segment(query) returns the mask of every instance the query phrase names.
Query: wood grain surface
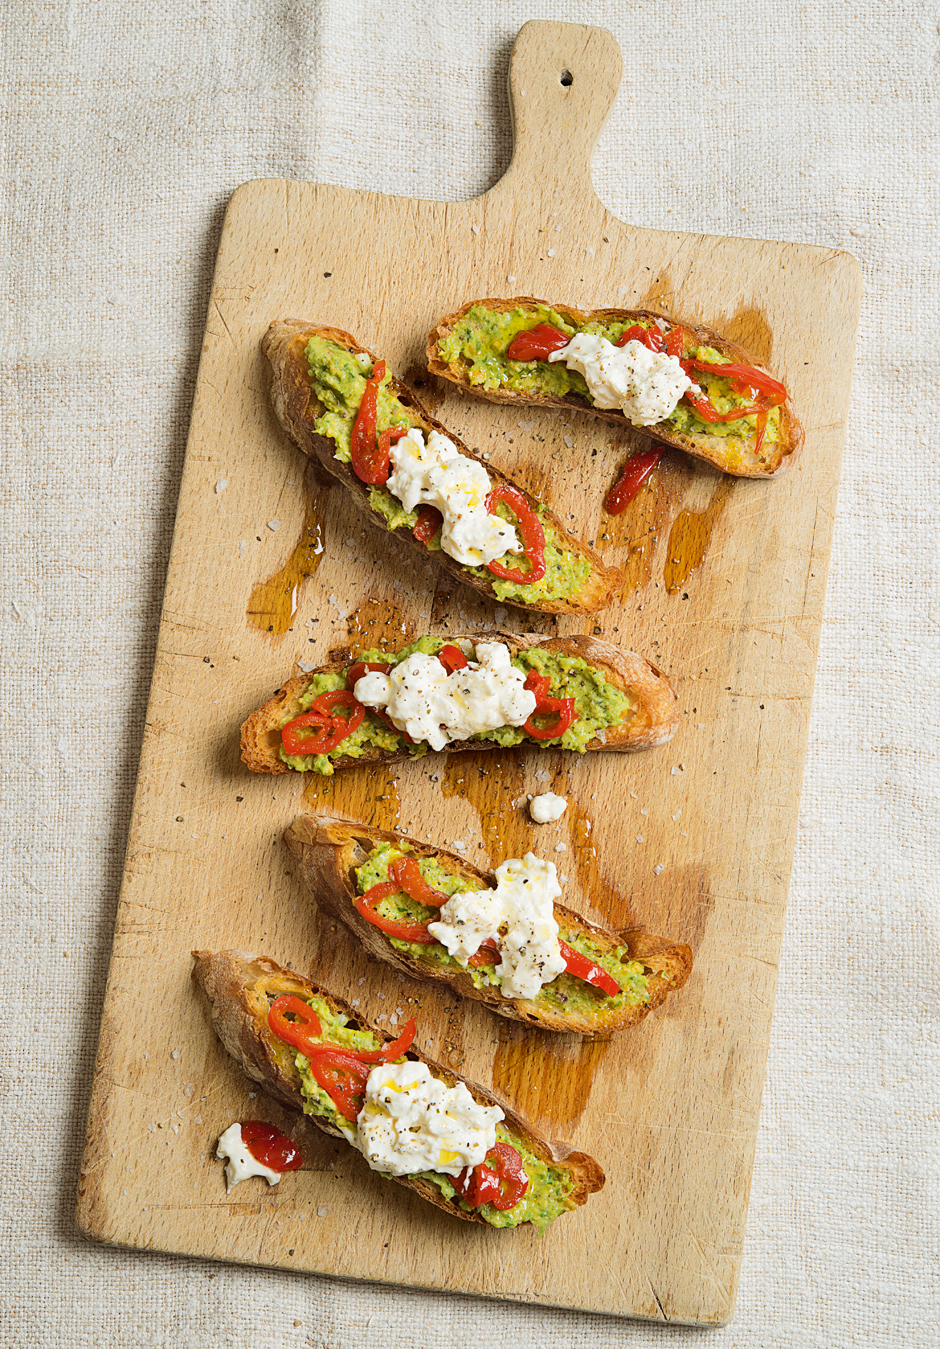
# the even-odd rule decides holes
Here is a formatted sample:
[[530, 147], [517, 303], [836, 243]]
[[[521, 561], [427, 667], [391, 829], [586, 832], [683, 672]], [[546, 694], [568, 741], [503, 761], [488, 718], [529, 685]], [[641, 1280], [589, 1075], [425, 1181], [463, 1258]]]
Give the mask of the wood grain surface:
[[[480, 199], [446, 205], [291, 181], [248, 182], [232, 196], [221, 241], [199, 374], [101, 1032], [78, 1207], [80, 1226], [99, 1239], [139, 1247], [626, 1315], [715, 1325], [729, 1318], [735, 1299], [796, 822], [858, 312], [860, 271], [851, 256], [825, 248], [642, 230], [613, 218], [593, 192], [589, 157], [620, 82], [620, 52], [606, 31], [539, 21], [521, 29], [510, 68], [516, 151], [506, 175]], [[625, 574], [622, 594], [596, 621], [607, 638], [646, 654], [672, 678], [684, 721], [670, 746], [634, 756], [574, 756], [551, 750], [429, 758], [382, 771], [352, 770], [331, 780], [250, 775], [238, 759], [239, 722], [303, 662], [322, 663], [332, 648], [497, 626], [595, 632], [595, 621], [550, 620], [494, 607], [359, 518], [349, 500], [310, 473], [273, 418], [259, 342], [272, 318], [298, 317], [350, 330], [417, 388], [434, 414], [539, 494]], [[261, 951], [359, 1001], [367, 1017], [418, 1015], [421, 1046], [506, 1097], [544, 1131], [594, 1154], [609, 1175], [605, 1190], [538, 1238], [532, 1229], [501, 1232], [461, 1225], [370, 1172], [355, 1153], [256, 1095], [215, 1040], [190, 981], [192, 947]], [[531, 849], [558, 862], [566, 904], [612, 926], [636, 923], [692, 945], [696, 963], [688, 986], [629, 1035], [594, 1044], [511, 1025], [366, 960], [304, 893], [281, 835], [298, 813], [319, 809], [441, 840], [484, 866]], [[582, 307], [647, 307], [714, 326], [745, 345], [788, 384], [807, 433], [798, 462], [772, 482], [732, 479], [672, 451], [623, 516], [606, 517], [602, 498], [638, 438], [580, 414], [493, 407], [428, 381], [421, 354], [435, 320], [475, 296], [529, 294]], [[273, 1188], [253, 1179], [227, 1195], [214, 1144], [232, 1120], [263, 1116], [301, 1140], [307, 1164]], [[551, 826], [528, 824], [523, 798], [549, 788], [569, 798], [567, 815]]]

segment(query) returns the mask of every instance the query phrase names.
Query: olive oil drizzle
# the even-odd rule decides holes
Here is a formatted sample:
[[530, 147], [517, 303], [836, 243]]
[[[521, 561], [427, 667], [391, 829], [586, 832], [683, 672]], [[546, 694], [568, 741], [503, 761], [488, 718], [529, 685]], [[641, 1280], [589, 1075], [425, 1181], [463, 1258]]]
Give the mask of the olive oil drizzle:
[[290, 628], [297, 611], [302, 585], [317, 570], [323, 553], [322, 520], [315, 476], [308, 467], [304, 477], [305, 514], [299, 539], [289, 559], [277, 573], [256, 586], [251, 593], [246, 612], [249, 624], [253, 627], [276, 637], [284, 635]]
[[733, 487], [733, 480], [725, 477], [716, 488], [704, 512], [683, 511], [674, 522], [670, 534], [663, 576], [667, 593], [674, 594], [678, 592], [691, 574], [704, 560], [714, 529], [724, 510]]

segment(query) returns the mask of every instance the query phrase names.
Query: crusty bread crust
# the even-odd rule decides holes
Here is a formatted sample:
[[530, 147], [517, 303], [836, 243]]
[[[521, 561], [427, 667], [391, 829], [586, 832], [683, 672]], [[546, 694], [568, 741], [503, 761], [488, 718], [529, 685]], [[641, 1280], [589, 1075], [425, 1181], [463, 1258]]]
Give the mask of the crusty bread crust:
[[[662, 671], [641, 656], [591, 636], [579, 635], [565, 638], [494, 631], [462, 635], [449, 640], [505, 643], [512, 656], [537, 646], [551, 654], [579, 657], [602, 671], [606, 679], [635, 700], [636, 706], [629, 720], [588, 742], [587, 751], [635, 751], [662, 745], [673, 737], [679, 725], [678, 698]], [[316, 670], [291, 678], [267, 702], [248, 717], [241, 729], [242, 759], [253, 772], [278, 773], [296, 772], [279, 758], [280, 728], [301, 712], [300, 699], [318, 673], [339, 673], [353, 663], [353, 657], [344, 654]], [[406, 747], [398, 751], [372, 750], [357, 758], [339, 756], [332, 761], [335, 767], [405, 761], [410, 757]], [[481, 751], [501, 748], [495, 741], [453, 741], [440, 752]], [[532, 740], [529, 747], [538, 747], [538, 742]]]
[[[333, 441], [316, 433], [313, 426], [323, 407], [312, 391], [304, 349], [312, 337], [319, 336], [357, 353], [364, 353], [374, 361], [378, 358], [348, 333], [335, 328], [314, 325], [300, 320], [273, 321], [261, 344], [273, 370], [271, 396], [276, 415], [295, 444], [347, 487], [359, 508], [373, 524], [388, 533], [385, 518], [369, 504], [369, 486], [361, 482], [350, 466], [335, 459]], [[456, 578], [498, 602], [531, 611], [565, 614], [591, 613], [607, 605], [623, 581], [620, 570], [607, 567], [596, 552], [567, 533], [558, 517], [550, 511], [544, 518], [556, 531], [560, 543], [589, 562], [591, 570], [580, 590], [572, 597], [527, 604], [518, 600], [500, 599], [494, 589], [497, 579], [488, 580], [475, 576], [442, 551], [431, 551], [407, 529], [396, 530], [396, 537], [404, 539], [425, 556], [429, 555]], [[514, 485], [534, 509], [539, 503], [509, 478], [466, 446], [456, 435], [430, 416], [407, 385], [393, 377], [389, 386], [417, 420], [425, 433], [435, 430], [449, 437], [461, 453], [483, 465], [493, 482]]]
[[588, 1013], [578, 1011], [562, 1012], [544, 1008], [535, 1001], [505, 998], [496, 987], [475, 987], [469, 972], [435, 970], [394, 947], [385, 933], [361, 916], [354, 902], [358, 893], [354, 873], [375, 846], [382, 841], [409, 848], [418, 858], [431, 857], [444, 861], [448, 868], [482, 888], [495, 887], [495, 876], [478, 869], [455, 854], [410, 837], [330, 817], [302, 816], [285, 832], [285, 841], [299, 860], [304, 881], [320, 908], [345, 924], [369, 954], [418, 979], [450, 987], [460, 996], [481, 1002], [494, 1013], [541, 1029], [602, 1039], [637, 1024], [670, 993], [683, 986], [692, 968], [691, 949], [637, 929], [616, 932], [596, 926], [563, 905], [554, 904], [555, 919], [568, 931], [588, 933], [607, 951], [627, 949], [629, 959], [643, 962], [649, 979], [650, 997], [648, 1003], [609, 1012], [604, 1005], [610, 1001], [598, 993], [596, 1009]]
[[[346, 1001], [262, 956], [229, 950], [216, 952], [194, 951], [193, 977], [208, 999], [213, 1025], [224, 1046], [247, 1074], [285, 1107], [302, 1111], [304, 1102], [293, 1050], [272, 1034], [267, 1023], [270, 1001], [282, 994], [293, 994], [302, 998], [323, 997], [333, 1011], [344, 1014], [352, 1028], [369, 1031], [385, 1044], [395, 1036], [363, 1020]], [[433, 1074], [451, 1086], [463, 1081], [476, 1101], [486, 1106], [499, 1105], [505, 1113], [507, 1125], [544, 1161], [567, 1170], [573, 1180], [568, 1207], [580, 1206], [605, 1184], [604, 1173], [593, 1157], [542, 1137], [505, 1102], [491, 1092], [416, 1051], [410, 1049], [406, 1058], [427, 1064]], [[413, 1190], [452, 1216], [491, 1227], [479, 1213], [464, 1211], [430, 1182], [418, 1178], [392, 1177], [398, 1184]], [[330, 1136], [345, 1137], [337, 1127], [322, 1117], [309, 1115], [310, 1121]]]
[[[438, 344], [471, 308], [479, 306], [498, 312], [508, 312], [517, 307], [549, 305], [568, 322], [579, 327], [591, 321], [622, 320], [629, 323], [660, 318], [676, 323], [681, 322], [650, 310], [600, 309], [582, 312], [568, 305], [554, 304], [527, 296], [506, 299], [494, 298], [470, 301], [457, 311], [442, 318], [428, 338], [427, 359], [430, 372], [450, 381], [473, 395], [493, 402], [568, 408], [587, 412], [596, 417], [622, 426], [630, 424], [619, 409], [599, 409], [579, 394], [571, 393], [564, 396], [509, 390], [490, 391], [469, 383], [464, 366], [457, 362], [445, 363], [440, 357]], [[775, 474], [798, 449], [803, 439], [802, 427], [788, 401], [780, 407], [782, 440], [763, 444], [758, 454], [754, 452], [757, 438], [754, 432], [744, 444], [729, 445], [728, 438], [714, 435], [692, 435], [670, 431], [662, 424], [642, 428], [644, 434], [667, 445], [674, 446], [706, 461], [734, 476], [765, 477]], [[711, 346], [731, 359], [763, 369], [744, 348], [705, 326], [681, 323], [682, 327], [694, 337], [697, 345]]]

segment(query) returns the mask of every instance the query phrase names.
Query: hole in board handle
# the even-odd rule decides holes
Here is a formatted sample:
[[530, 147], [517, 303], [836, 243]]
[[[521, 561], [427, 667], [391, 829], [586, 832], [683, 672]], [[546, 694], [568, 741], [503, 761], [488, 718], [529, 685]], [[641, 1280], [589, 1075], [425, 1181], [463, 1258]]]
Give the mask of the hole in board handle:
[[560, 84], [565, 87], [570, 87], [573, 83], [573, 74], [566, 68], [564, 68], [561, 73], [560, 78]]

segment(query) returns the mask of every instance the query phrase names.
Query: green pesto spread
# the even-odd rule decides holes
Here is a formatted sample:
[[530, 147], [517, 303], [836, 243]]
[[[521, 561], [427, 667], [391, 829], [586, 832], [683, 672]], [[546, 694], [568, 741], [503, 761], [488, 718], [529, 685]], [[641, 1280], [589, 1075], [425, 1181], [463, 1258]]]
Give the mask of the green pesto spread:
[[[496, 1126], [498, 1140], [509, 1144], [520, 1154], [529, 1182], [526, 1194], [512, 1209], [501, 1211], [486, 1203], [477, 1209], [486, 1222], [495, 1227], [511, 1227], [530, 1222], [541, 1230], [569, 1207], [568, 1197], [573, 1183], [569, 1173], [542, 1160], [503, 1123]], [[325, 998], [315, 996], [307, 1000], [320, 1020], [322, 1042], [354, 1050], [369, 1051], [380, 1048], [383, 1042], [371, 1032], [350, 1027], [346, 1016], [331, 1009]], [[297, 1050], [294, 1060], [301, 1079], [304, 1113], [322, 1118], [341, 1130], [351, 1142], [354, 1136], [354, 1125], [338, 1112], [332, 1099], [311, 1074], [308, 1058]], [[436, 1172], [421, 1172], [417, 1176], [436, 1185], [446, 1199], [453, 1200], [466, 1212], [474, 1211], [468, 1203], [457, 1194], [452, 1177]]]
[[[504, 355], [518, 333], [546, 323], [572, 337], [581, 332], [606, 338], [615, 345], [629, 326], [652, 327], [653, 320], [596, 320], [578, 326], [545, 304], [502, 312], [474, 305], [437, 344], [441, 361], [459, 368], [469, 383], [488, 391], [509, 390], [526, 394], [562, 397], [572, 393], [591, 403], [591, 397], [582, 374], [567, 369], [563, 362], [532, 361], [519, 362]], [[756, 428], [756, 413], [728, 422], [706, 422], [682, 399], [662, 425], [677, 434], [750, 439]], [[724, 413], [752, 402], [749, 396], [735, 393], [729, 380], [719, 375], [698, 372], [695, 379], [718, 412]], [[683, 360], [694, 357], [710, 364], [729, 364], [729, 358], [712, 347], [690, 345], [683, 350]], [[770, 410], [764, 437], [765, 444], [781, 440], [780, 408]]]
[[[603, 994], [581, 979], [564, 972], [543, 987], [530, 1003], [544, 1011], [592, 1015], [602, 1003], [605, 1012], [612, 1012], [648, 1002], [649, 986], [642, 962], [621, 958], [626, 952], [603, 947], [588, 934], [559, 925], [559, 938], [602, 967], [620, 985], [620, 992], [614, 995]], [[464, 966], [439, 943], [415, 943], [389, 937], [392, 946], [416, 961], [438, 971], [468, 973], [476, 987], [500, 986], [499, 965]], [[389, 865], [407, 850], [389, 843], [381, 843], [374, 848], [366, 861], [356, 871], [359, 892], [363, 893], [388, 879]], [[429, 885], [449, 896], [478, 888], [474, 881], [458, 874], [433, 856], [418, 860], [420, 872]], [[383, 898], [376, 906], [376, 912], [388, 918], [426, 923], [436, 920], [436, 912], [419, 903], [403, 892]]]
[[[304, 349], [312, 388], [323, 409], [313, 426], [317, 433], [333, 441], [335, 458], [343, 463], [351, 462], [351, 436], [372, 364], [364, 353], [354, 354], [339, 344], [315, 335]], [[485, 567], [464, 567], [465, 572], [487, 582], [494, 596], [502, 602], [536, 606], [573, 597], [584, 585], [591, 574], [591, 563], [586, 557], [565, 547], [556, 529], [544, 519], [546, 573], [538, 582], [524, 584], [498, 578]], [[378, 386], [376, 424], [378, 433], [393, 427], [425, 428], [422, 419], [398, 399], [391, 386], [391, 372], [387, 369]], [[368, 494], [370, 507], [383, 518], [389, 531], [405, 528], [412, 530], [417, 522], [418, 510], [408, 511], [384, 485], [371, 485]], [[517, 554], [506, 554], [499, 561], [506, 567], [519, 567]], [[511, 523], [515, 519], [508, 507], [501, 502], [496, 513]], [[427, 545], [430, 551], [440, 551], [439, 532]], [[547, 513], [544, 507], [539, 510], [540, 517]]]
[[[583, 754], [589, 742], [607, 729], [621, 725], [635, 708], [635, 700], [608, 681], [602, 673], [581, 658], [547, 652], [542, 648], [532, 647], [515, 656], [512, 663], [527, 674], [531, 669], [551, 680], [550, 697], [575, 699], [576, 719], [562, 736], [540, 742], [527, 734], [522, 727], [505, 726], [475, 735], [472, 739], [511, 747], [524, 743], [563, 748]], [[333, 760], [340, 757], [360, 758], [372, 750], [398, 751], [406, 745], [404, 737], [368, 710], [360, 726], [333, 750], [321, 755], [291, 756], [280, 747], [280, 759], [296, 771], [312, 771], [328, 777], [334, 773]], [[449, 639], [424, 637], [393, 654], [376, 649], [362, 653], [360, 660], [396, 665], [415, 652], [436, 656]], [[347, 688], [345, 673], [317, 673], [299, 699], [300, 710], [305, 712], [321, 693]], [[414, 758], [429, 752], [426, 740], [407, 747]]]

